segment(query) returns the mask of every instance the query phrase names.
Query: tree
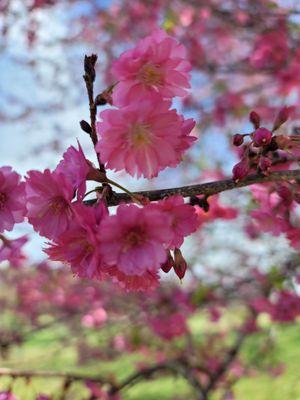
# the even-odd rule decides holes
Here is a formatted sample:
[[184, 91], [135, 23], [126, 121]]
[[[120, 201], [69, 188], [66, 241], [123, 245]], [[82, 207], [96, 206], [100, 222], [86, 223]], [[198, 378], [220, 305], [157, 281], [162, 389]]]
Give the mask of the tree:
[[[299, 297], [296, 290], [298, 259], [292, 250], [277, 256], [275, 268], [263, 270], [252, 262], [249, 253], [264, 231], [276, 236], [283, 235], [296, 253], [299, 248], [298, 208], [300, 172], [298, 166], [300, 141], [296, 124], [297, 115], [299, 68], [296, 34], [300, 28], [292, 17], [299, 11], [281, 7], [269, 1], [210, 3], [179, 1], [175, 3], [154, 1], [149, 4], [125, 1], [117, 6], [100, 7], [93, 2], [89, 11], [79, 17], [78, 39], [101, 45], [107, 60], [98, 69], [97, 54], [85, 56], [83, 76], [89, 105], [89, 120], [80, 120], [81, 130], [90, 137], [97, 165], [86, 157], [80, 143], [67, 149], [55, 170], [30, 170], [24, 180], [9, 166], [0, 167], [0, 236], [2, 243], [0, 258], [19, 268], [24, 261], [22, 249], [28, 238], [11, 239], [5, 234], [26, 218], [36, 231], [48, 241], [45, 251], [51, 261], [70, 264], [73, 273], [82, 279], [99, 281], [103, 296], [115, 291], [116, 303], [105, 301], [99, 305], [87, 292], [88, 311], [83, 307], [82, 323], [96, 328], [106, 323], [107, 313], [115, 312], [119, 323], [123, 314], [128, 312], [128, 320], [137, 332], [142, 328], [135, 318], [140, 308], [143, 323], [167, 344], [177, 337], [184, 338], [185, 346], [169, 355], [162, 344], [163, 361], [143, 368], [121, 382], [102, 377], [91, 377], [52, 372], [4, 370], [0, 373], [13, 377], [60, 376], [64, 382], [61, 397], [66, 396], [73, 381], [87, 382], [91, 398], [116, 398], [123, 389], [141, 379], [166, 371], [178, 374], [188, 381], [199, 399], [207, 399], [215, 389], [224, 399], [233, 397], [233, 384], [240, 374], [247, 374], [249, 369], [238, 356], [245, 339], [260, 330], [257, 317], [266, 312], [274, 322], [294, 322], [300, 314]], [[232, 248], [231, 253], [241, 257], [244, 267], [237, 273], [231, 269], [205, 270], [208, 280], [200, 276], [197, 265], [201, 259], [197, 253], [210, 233], [206, 227], [215, 220], [233, 220], [237, 218], [249, 247]], [[242, 305], [244, 316], [229, 335], [208, 335], [204, 344], [197, 343], [187, 323], [188, 318], [203, 307], [214, 321], [220, 319], [220, 310], [237, 302]], [[136, 178], [154, 179], [166, 168], [174, 168], [180, 164], [176, 177], [179, 182], [185, 179], [185, 186], [168, 187], [131, 191], [120, 174], [112, 179], [107, 170], [124, 172]], [[64, 278], [69, 272], [65, 268], [55, 272], [48, 268], [30, 272], [36, 280], [50, 282], [54, 273], [67, 297], [75, 284]], [[39, 329], [35, 313], [43, 315], [55, 292], [55, 283], [38, 309], [27, 307], [21, 312]], [[44, 6], [51, 13], [58, 5], [54, 2], [33, 2], [25, 12], [32, 24]], [[236, 196], [234, 207], [223, 204], [218, 194], [249, 186], [247, 195]], [[225, 133], [237, 126], [240, 133], [223, 136], [223, 145], [209, 137], [216, 126]], [[160, 281], [160, 275], [170, 276], [173, 271], [186, 285], [181, 289]], [[21, 340], [24, 334], [5, 330], [4, 349]], [[116, 51], [142, 32], [149, 33], [111, 62]], [[62, 302], [59, 309], [49, 307], [54, 319], [67, 308], [73, 317], [69, 302]], [[220, 154], [210, 160], [199, 179], [199, 159], [208, 160], [211, 151]], [[184, 238], [194, 234], [195, 254], [191, 246], [182, 252]], [[17, 2], [6, 2], [3, 7], [3, 24]], [[99, 91], [96, 78], [102, 68], [105, 72], [106, 85]], [[39, 42], [39, 29], [27, 36], [33, 49]], [[231, 177], [225, 179], [228, 157], [235, 158]], [[131, 351], [134, 340], [123, 339], [123, 348]], [[127, 297], [133, 314], [122, 304]], [[13, 277], [19, 280], [23, 273], [21, 267]], [[238, 362], [240, 371], [235, 377], [232, 371]], [[250, 122], [242, 127], [242, 120], [247, 114]], [[15, 295], [22, 297], [29, 290], [25, 288]], [[146, 335], [140, 342], [150, 348]], [[157, 28], [157, 22], [162, 19], [164, 29]], [[78, 7], [77, 1], [71, 1], [67, 6]], [[87, 190], [87, 182], [95, 183], [91, 190]], [[7, 24], [4, 33], [9, 38], [10, 32]], [[189, 264], [184, 256], [185, 251], [189, 254]], [[101, 30], [90, 28], [100, 24]], [[164, 177], [172, 176], [169, 169]], [[59, 87], [59, 78], [53, 81]], [[193, 79], [190, 91], [191, 70]]]

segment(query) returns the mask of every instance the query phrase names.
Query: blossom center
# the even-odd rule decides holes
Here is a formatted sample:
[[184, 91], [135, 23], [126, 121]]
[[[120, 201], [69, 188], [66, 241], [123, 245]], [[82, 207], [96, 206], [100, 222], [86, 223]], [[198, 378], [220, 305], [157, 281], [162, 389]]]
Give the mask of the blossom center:
[[4, 193], [0, 192], [0, 210], [3, 209], [7, 200], [7, 195]]
[[122, 252], [126, 252], [132, 248], [141, 245], [144, 241], [144, 237], [143, 233], [140, 229], [137, 229], [133, 230], [127, 234], [123, 245]]
[[141, 124], [134, 124], [132, 127], [131, 136], [133, 145], [136, 147], [142, 147], [151, 143], [150, 133], [149, 126]]
[[65, 200], [61, 197], [55, 197], [57, 198], [53, 198], [50, 205], [50, 208], [55, 215], [57, 215], [61, 213], [66, 207], [67, 204]]
[[146, 65], [141, 68], [140, 73], [140, 78], [142, 82], [148, 85], [153, 85], [158, 86], [162, 84], [162, 75], [157, 66], [149, 64]]

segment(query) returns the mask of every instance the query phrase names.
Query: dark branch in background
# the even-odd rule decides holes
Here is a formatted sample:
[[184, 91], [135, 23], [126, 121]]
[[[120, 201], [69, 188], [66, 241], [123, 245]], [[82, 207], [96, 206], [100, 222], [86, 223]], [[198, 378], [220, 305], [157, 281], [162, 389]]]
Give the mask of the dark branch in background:
[[[93, 54], [90, 56], [85, 56], [84, 63], [84, 69], [85, 73], [83, 76], [86, 86], [89, 101], [90, 119], [90, 125], [85, 121], [81, 121], [80, 125], [83, 130], [89, 134], [92, 140], [94, 147], [97, 143], [98, 139], [97, 140], [96, 124], [97, 106], [94, 97], [94, 84], [96, 76], [95, 67], [97, 60], [97, 55]], [[99, 164], [100, 170], [105, 175], [105, 168], [101, 161], [100, 155], [98, 152], [97, 156]]]
[[228, 369], [238, 354], [243, 343], [248, 334], [244, 333], [240, 333], [237, 338], [235, 343], [234, 344], [229, 350], [227, 354], [219, 368], [212, 374], [211, 375], [209, 380], [208, 383], [204, 389], [204, 397], [200, 400], [207, 400], [210, 391], [213, 390], [219, 381], [228, 370]]
[[[174, 188], [146, 191], [132, 192], [137, 197], [141, 196], [147, 198], [151, 201], [156, 201], [176, 194], [184, 197], [188, 197], [200, 195], [211, 196], [225, 191], [248, 186], [253, 184], [277, 181], [281, 181], [300, 180], [300, 170], [286, 170], [280, 171], [273, 172], [266, 176], [262, 174], [256, 174], [250, 175], [239, 181], [234, 181], [233, 179], [229, 179], [205, 183]], [[108, 201], [108, 206], [115, 206], [123, 202], [128, 203], [133, 201], [131, 196], [125, 193], [117, 193], [113, 192]], [[96, 199], [88, 200], [84, 204], [91, 205], [95, 203]]]
[[109, 393], [112, 395], [117, 393], [121, 391], [125, 388], [134, 384], [141, 380], [149, 378], [156, 373], [161, 371], [165, 371], [173, 373], [181, 376], [189, 382], [194, 388], [199, 396], [199, 400], [204, 400], [204, 392], [202, 387], [198, 380], [194, 375], [193, 371], [188, 367], [181, 364], [175, 361], [158, 364], [152, 367], [146, 368], [134, 373], [124, 380], [121, 384], [112, 386], [112, 387]]

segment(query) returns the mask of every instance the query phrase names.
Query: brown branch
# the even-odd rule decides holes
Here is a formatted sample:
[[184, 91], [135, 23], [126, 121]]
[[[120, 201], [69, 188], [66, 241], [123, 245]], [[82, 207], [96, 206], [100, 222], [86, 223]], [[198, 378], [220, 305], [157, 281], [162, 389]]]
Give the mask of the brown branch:
[[9, 376], [13, 378], [31, 378], [35, 377], [54, 378], [60, 378], [64, 379], [68, 382], [79, 381], [83, 382], [88, 381], [102, 384], [109, 385], [110, 389], [109, 393], [112, 395], [121, 391], [125, 388], [132, 385], [138, 381], [143, 379], [147, 379], [157, 372], [162, 371], [169, 371], [175, 374], [180, 375], [188, 381], [194, 388], [199, 396], [198, 400], [204, 400], [203, 393], [203, 389], [197, 378], [193, 374], [187, 367], [176, 362], [167, 362], [150, 367], [139, 371], [131, 375], [118, 385], [105, 379], [102, 377], [91, 377], [75, 374], [53, 371], [33, 371], [25, 370], [25, 371], [6, 368], [0, 368], [0, 376]]
[[[89, 102], [90, 119], [91, 129], [90, 136], [92, 140], [94, 147], [98, 143], [96, 128], [96, 124], [97, 106], [95, 102], [94, 95], [94, 83], [96, 76], [95, 67], [97, 60], [97, 55], [93, 54], [90, 56], [85, 56], [84, 63], [84, 69], [85, 73], [83, 76], [86, 86]], [[101, 161], [100, 155], [101, 154], [97, 153], [98, 162], [99, 162], [100, 171], [105, 174], [105, 168]]]
[[124, 380], [121, 384], [113, 386], [110, 391], [111, 395], [115, 394], [123, 390], [124, 388], [132, 385], [138, 381], [143, 379], [147, 379], [157, 372], [162, 371], [168, 371], [175, 374], [180, 375], [188, 381], [194, 388], [199, 396], [198, 399], [202, 400], [206, 399], [202, 396], [204, 395], [203, 389], [198, 379], [194, 375], [191, 370], [184, 365], [176, 362], [167, 362], [165, 363], [159, 364], [152, 367], [146, 368], [135, 373], [134, 373]]
[[247, 334], [243, 332], [241, 332], [238, 336], [238, 337], [235, 343], [228, 352], [225, 358], [220, 366], [211, 376], [209, 381], [207, 385], [204, 389], [204, 395], [203, 400], [207, 400], [208, 398], [209, 392], [211, 391], [226, 372], [231, 364], [234, 360], [238, 354], [244, 341], [247, 336]]
[[[241, 180], [235, 181], [232, 179], [228, 179], [205, 183], [174, 188], [163, 189], [147, 191], [132, 192], [137, 197], [142, 196], [147, 198], [151, 201], [157, 201], [173, 195], [180, 195], [184, 197], [188, 197], [200, 195], [210, 196], [229, 190], [245, 187], [253, 184], [279, 181], [300, 180], [300, 170], [286, 170], [282, 171], [273, 172], [266, 176], [262, 174], [252, 174]], [[115, 206], [123, 202], [128, 203], [132, 202], [131, 196], [125, 193], [114, 193], [109, 197], [108, 206]], [[86, 205], [91, 205], [95, 203], [96, 199], [85, 201]]]

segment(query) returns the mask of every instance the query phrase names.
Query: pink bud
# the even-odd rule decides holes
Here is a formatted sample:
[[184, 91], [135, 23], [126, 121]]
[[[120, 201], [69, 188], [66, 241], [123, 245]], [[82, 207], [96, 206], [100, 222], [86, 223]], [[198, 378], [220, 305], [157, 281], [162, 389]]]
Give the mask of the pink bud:
[[272, 134], [268, 129], [264, 128], [259, 128], [254, 132], [253, 139], [254, 143], [258, 146], [264, 146], [269, 145], [272, 139]]
[[259, 160], [259, 167], [261, 171], [269, 171], [267, 170], [271, 167], [272, 163], [270, 159], [266, 157], [262, 156], [261, 156]]
[[273, 127], [273, 131], [277, 130], [280, 126], [288, 120], [289, 116], [289, 108], [285, 106], [279, 112], [275, 120]]
[[249, 117], [250, 122], [252, 123], [255, 129], [258, 129], [260, 125], [260, 117], [255, 111], [251, 111], [253, 112], [250, 112]]
[[187, 264], [180, 250], [181, 249], [175, 248], [174, 253], [174, 257], [175, 261], [174, 270], [179, 279], [182, 279], [185, 275], [187, 268]]
[[172, 256], [169, 250], [168, 255], [168, 257], [166, 261], [161, 265], [161, 269], [166, 273], [168, 273], [174, 266], [174, 261]]
[[240, 134], [235, 134], [233, 137], [233, 145], [236, 146], [241, 146], [239, 145], [243, 144], [244, 139], [244, 135]]
[[232, 171], [233, 175], [233, 179], [234, 181], [238, 181], [244, 178], [248, 173], [250, 169], [249, 166], [248, 159], [243, 159], [233, 167]]

